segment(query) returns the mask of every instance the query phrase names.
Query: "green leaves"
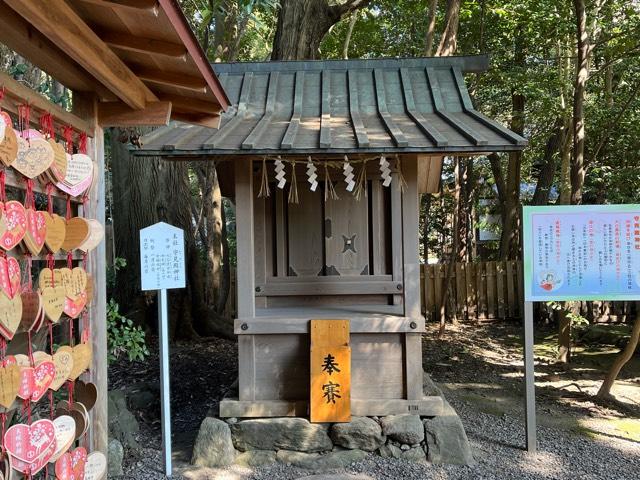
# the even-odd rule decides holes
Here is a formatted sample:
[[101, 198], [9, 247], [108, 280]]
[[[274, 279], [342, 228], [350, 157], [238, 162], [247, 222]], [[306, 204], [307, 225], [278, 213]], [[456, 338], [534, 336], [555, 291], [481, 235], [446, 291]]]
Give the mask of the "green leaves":
[[126, 354], [129, 361], [141, 361], [149, 355], [149, 351], [146, 344], [145, 331], [140, 327], [134, 325], [132, 321], [120, 314], [118, 302], [111, 298], [107, 306], [107, 324], [108, 346], [108, 358], [109, 362], [114, 361], [124, 354]]

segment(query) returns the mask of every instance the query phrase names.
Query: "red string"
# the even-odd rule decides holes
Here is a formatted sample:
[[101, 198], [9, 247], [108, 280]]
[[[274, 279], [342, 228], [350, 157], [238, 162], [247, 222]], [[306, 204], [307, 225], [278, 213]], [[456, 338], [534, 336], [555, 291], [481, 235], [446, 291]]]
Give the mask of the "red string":
[[[5, 272], [4, 272], [7, 279], [11, 278], [10, 277], [9, 272], [9, 266], [8, 262], [4, 262], [4, 268]], [[9, 293], [12, 297], [18, 292], [14, 292], [13, 289], [11, 282], [9, 282]], [[2, 251], [0, 253], [0, 258], [7, 258], [6, 252]]]
[[69, 409], [72, 409], [73, 405], [74, 390], [75, 382], [70, 380], [67, 384], [68, 394]]
[[32, 267], [33, 261], [32, 256], [30, 253], [26, 253], [25, 255], [27, 262], [26, 261], [27, 267], [27, 272], [26, 270], [27, 280], [27, 292], [31, 292], [33, 288], [32, 281]]
[[5, 91], [6, 91], [4, 86], [2, 86], [2, 88], [0, 90], [0, 101], [4, 100], [5, 95]]
[[30, 362], [32, 368], [35, 367], [35, 363], [33, 355], [32, 337], [32, 333], [30, 330], [27, 332], [28, 340], [28, 354]]
[[50, 113], [46, 112], [41, 115], [39, 121], [40, 119], [40, 127], [42, 132], [47, 136], [51, 138], [55, 139], [55, 132], [53, 122], [53, 118]]
[[3, 367], [6, 366], [5, 363], [6, 352], [7, 346], [7, 342], [5, 338], [0, 336], [0, 362]]
[[2, 433], [2, 437], [0, 439], [0, 446], [3, 459], [6, 451], [4, 443], [4, 439], [6, 427], [6, 413], [2, 412], [4, 413], [0, 413], [0, 420]]
[[50, 182], [48, 182], [46, 186], [47, 200], [47, 210], [50, 215], [54, 214], [53, 213], [53, 201], [52, 194], [53, 196], [54, 185]]
[[73, 259], [73, 254], [70, 250], [67, 254], [67, 267], [70, 269], [72, 269], [73, 265], [72, 263]]
[[31, 109], [30, 105], [26, 104], [19, 104], [18, 107], [18, 114], [19, 128], [21, 132], [22, 139], [28, 138], [27, 132], [30, 126], [30, 119]]
[[0, 171], [0, 202], [5, 202], [6, 200], [6, 190], [5, 186], [6, 180], [6, 175], [5, 170], [3, 167]]
[[63, 129], [63, 137], [65, 141], [66, 145], [67, 153], [72, 154], [73, 154], [73, 128], [69, 126], [64, 126]]
[[47, 266], [51, 271], [51, 276], [52, 286], [56, 287], [55, 286], [55, 281], [54, 274], [53, 270], [55, 266], [55, 257], [53, 253], [48, 253], [46, 258], [47, 260]]
[[34, 180], [30, 178], [27, 178], [26, 181], [25, 208], [31, 208], [35, 210], [34, 185]]
[[[48, 329], [49, 339], [50, 353], [53, 357], [54, 351], [53, 328], [53, 323], [50, 321], [48, 321]], [[53, 391], [49, 389], [48, 393], [49, 399], [50, 413], [50, 417], [53, 421], [54, 415], [54, 406]]]
[[80, 153], [85, 154], [87, 153], [87, 135], [85, 132], [81, 132], [79, 136], [79, 140], [78, 149]]
[[71, 196], [67, 194], [66, 211], [65, 217], [67, 221], [68, 220], [70, 219], [72, 215], [71, 202]]

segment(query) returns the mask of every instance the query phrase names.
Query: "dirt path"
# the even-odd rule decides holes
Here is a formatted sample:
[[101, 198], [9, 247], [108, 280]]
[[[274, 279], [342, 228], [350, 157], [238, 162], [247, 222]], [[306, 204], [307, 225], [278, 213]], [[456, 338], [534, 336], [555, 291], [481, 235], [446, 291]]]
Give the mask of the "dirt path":
[[[619, 348], [607, 346], [589, 347], [577, 345], [570, 369], [554, 362], [556, 338], [554, 330], [537, 327], [535, 351], [536, 359], [536, 394], [539, 424], [568, 430], [585, 435], [602, 435], [640, 441], [640, 359], [638, 355], [624, 368], [612, 392], [620, 402], [622, 408], [595, 403], [594, 398], [608, 368]], [[433, 379], [444, 386], [450, 395], [475, 405], [483, 412], [496, 415], [524, 416], [523, 399], [523, 373], [520, 328], [517, 324], [501, 322], [475, 325], [448, 326], [443, 340], [436, 340], [436, 326], [431, 325], [423, 341], [425, 370], [431, 373]]]

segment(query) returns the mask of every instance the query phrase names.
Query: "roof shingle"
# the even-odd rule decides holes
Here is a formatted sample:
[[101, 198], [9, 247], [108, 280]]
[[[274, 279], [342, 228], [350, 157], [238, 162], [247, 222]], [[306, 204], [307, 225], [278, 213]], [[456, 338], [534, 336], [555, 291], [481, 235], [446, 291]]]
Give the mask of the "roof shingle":
[[303, 155], [310, 154], [455, 152], [466, 153], [524, 149], [527, 141], [498, 123], [475, 110], [464, 82], [463, 73], [487, 70], [488, 62], [487, 56], [395, 59], [234, 63], [213, 65], [233, 105], [223, 116], [219, 129], [175, 123], [142, 139], [144, 147], [137, 154], [188, 156], [248, 154], [265, 155]]

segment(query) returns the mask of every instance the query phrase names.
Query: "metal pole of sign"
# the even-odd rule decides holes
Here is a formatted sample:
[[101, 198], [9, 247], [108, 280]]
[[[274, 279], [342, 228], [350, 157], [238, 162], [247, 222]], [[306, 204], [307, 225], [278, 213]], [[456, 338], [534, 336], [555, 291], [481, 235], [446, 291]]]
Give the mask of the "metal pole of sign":
[[527, 451], [531, 453], [535, 453], [537, 449], [536, 432], [535, 382], [534, 365], [534, 350], [533, 307], [533, 302], [529, 301], [524, 301], [524, 355], [525, 377], [525, 399], [526, 415], [525, 419], [526, 431], [526, 441]]
[[168, 298], [166, 289], [158, 290], [158, 309], [160, 341], [161, 393], [162, 441], [163, 448], [164, 468], [167, 477], [172, 477], [172, 457], [171, 434], [170, 395], [169, 351], [168, 310]]

